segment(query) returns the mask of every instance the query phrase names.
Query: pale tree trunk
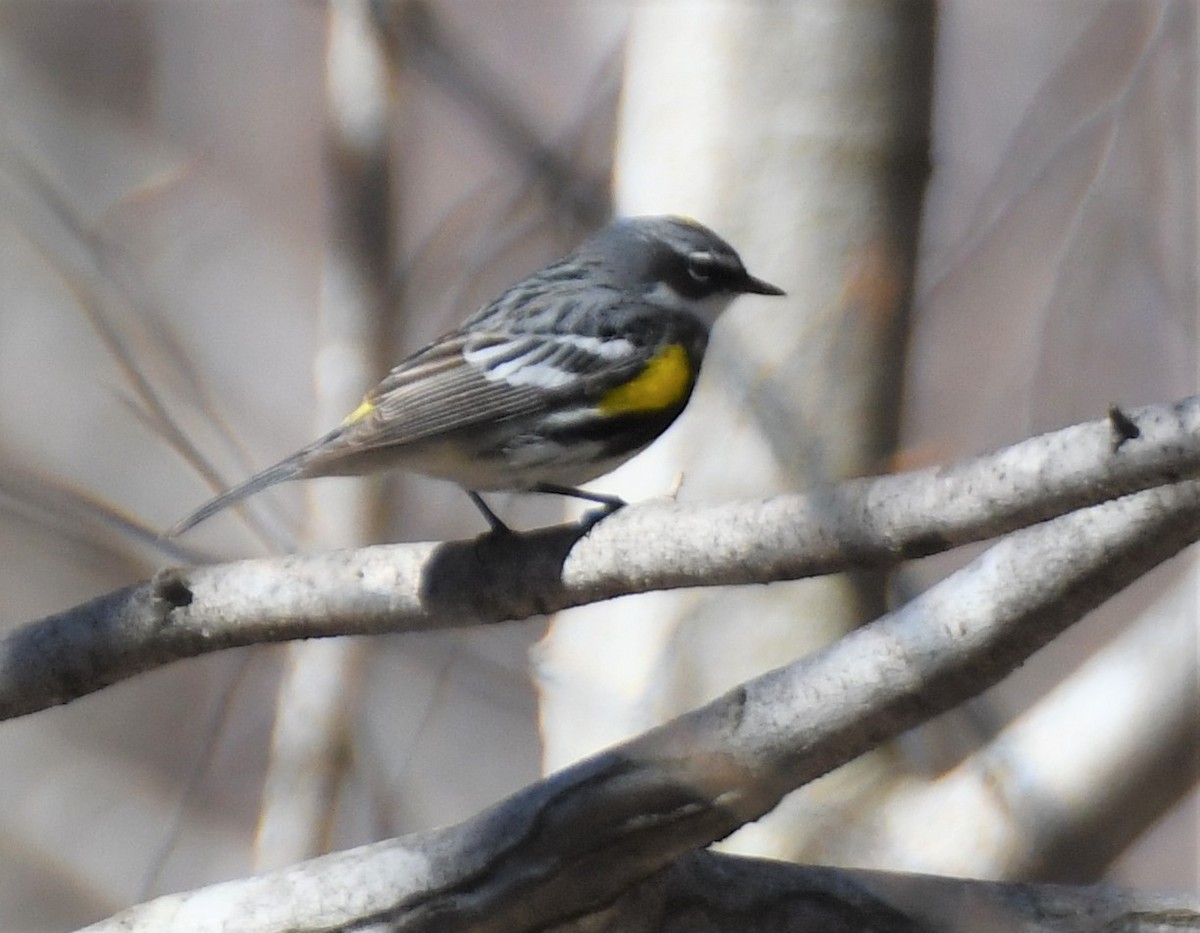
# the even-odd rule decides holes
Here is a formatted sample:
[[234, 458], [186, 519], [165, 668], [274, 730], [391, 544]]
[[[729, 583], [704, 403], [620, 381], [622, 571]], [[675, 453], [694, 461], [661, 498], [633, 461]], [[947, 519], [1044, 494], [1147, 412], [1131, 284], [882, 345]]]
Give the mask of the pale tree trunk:
[[[926, 177], [933, 7], [906, 2], [852, 3], [830, 0], [782, 6], [730, 0], [699, 5], [663, 2], [643, 4], [632, 22], [617, 154], [616, 195], [621, 213], [678, 213], [693, 216], [731, 241], [753, 273], [787, 289], [784, 300], [743, 299], [719, 322], [692, 405], [670, 433], [618, 473], [601, 481], [604, 489], [634, 500], [673, 494], [685, 502], [721, 501], [805, 488], [818, 490], [841, 477], [878, 471], [893, 443], [920, 203]], [[560, 613], [536, 658], [548, 771], [706, 701], [740, 681], [810, 652], [878, 612], [882, 605], [880, 578], [838, 576], [733, 593], [662, 593]], [[814, 812], [834, 797], [847, 809], [876, 783], [887, 755], [876, 754], [789, 798], [774, 815], [737, 834], [732, 849], [796, 857], [822, 827]]]
[[[313, 436], [320, 436], [356, 407], [364, 387], [373, 383], [384, 369], [381, 354], [389, 263], [388, 75], [383, 48], [363, 0], [334, 0], [327, 9], [326, 83], [328, 112], [325, 139], [327, 240], [323, 257], [314, 372], [316, 403]], [[255, 849], [255, 866], [267, 870], [327, 852], [340, 790], [351, 756], [350, 721], [358, 701], [364, 643], [335, 639], [290, 644], [278, 693], [276, 716]], [[382, 513], [376, 484], [325, 483], [311, 498], [313, 505], [306, 538], [322, 547], [348, 547], [364, 543]]]

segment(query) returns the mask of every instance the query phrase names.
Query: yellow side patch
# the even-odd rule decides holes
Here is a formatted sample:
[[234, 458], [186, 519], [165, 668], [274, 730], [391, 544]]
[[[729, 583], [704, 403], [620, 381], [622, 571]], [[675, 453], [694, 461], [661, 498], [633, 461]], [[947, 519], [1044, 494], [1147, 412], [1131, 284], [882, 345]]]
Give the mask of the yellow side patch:
[[659, 351], [632, 380], [608, 391], [600, 400], [597, 407], [603, 415], [618, 415], [631, 413], [664, 411], [680, 404], [686, 396], [692, 383], [692, 369], [685, 349], [677, 344], [671, 344]]
[[369, 416], [375, 409], [375, 404], [369, 399], [364, 399], [362, 403], [351, 413], [344, 419], [343, 425], [350, 425], [358, 422]]

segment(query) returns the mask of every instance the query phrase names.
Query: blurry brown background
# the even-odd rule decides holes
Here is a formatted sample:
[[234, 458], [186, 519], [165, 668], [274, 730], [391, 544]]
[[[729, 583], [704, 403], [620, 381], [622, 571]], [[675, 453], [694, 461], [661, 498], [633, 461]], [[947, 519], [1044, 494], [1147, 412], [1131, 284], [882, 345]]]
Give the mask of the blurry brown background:
[[[145, 576], [169, 560], [146, 535], [167, 526], [209, 494], [204, 482], [132, 408], [139, 406], [118, 352], [136, 360], [179, 426], [230, 481], [291, 451], [317, 433], [315, 378], [331, 363], [320, 310], [330, 248], [325, 4], [305, 0], [186, 3], [3, 1], [0, 13], [0, 570], [5, 598], [0, 624], [11, 627]], [[1196, 391], [1196, 30], [1192, 5], [1123, 1], [1148, 13], [1145, 41], [1129, 40], [1135, 21], [1096, 25], [1106, 3], [1027, 0], [1003, 4], [957, 0], [940, 5], [933, 157], [909, 360], [901, 457], [920, 464], [987, 450], [1036, 431], [1099, 415], [1107, 405], [1162, 401]], [[572, 245], [606, 209], [630, 3], [559, 0], [445, 0], [427, 4], [434, 33], [411, 32], [388, 77], [390, 279], [371, 311], [382, 366], [457, 321], [497, 288]], [[0, 930], [52, 930], [83, 924], [145, 897], [249, 872], [283, 650], [271, 647], [175, 665], [62, 708], [0, 725]], [[328, 838], [338, 848], [463, 818], [539, 776], [541, 744], [527, 652], [545, 628], [535, 621], [477, 631], [376, 639], [355, 663], [350, 760]], [[1181, 610], [1197, 615], [1195, 571], [1172, 565], [1052, 646], [988, 698], [987, 715], [1001, 721], [1033, 700], [1164, 591], [1182, 586]], [[370, 487], [378, 506], [358, 537], [416, 540], [478, 534], [481, 522], [459, 490], [406, 477]], [[1154, 888], [1199, 888], [1194, 791], [1109, 869], [1108, 879]], [[234, 517], [220, 517], [184, 542], [209, 556], [235, 557], [265, 552]], [[322, 545], [303, 530], [307, 503], [322, 492], [299, 487], [268, 494], [266, 508], [305, 548]], [[517, 526], [555, 519], [556, 504], [513, 500], [502, 507]], [[944, 572], [950, 558], [918, 568], [908, 585]]]

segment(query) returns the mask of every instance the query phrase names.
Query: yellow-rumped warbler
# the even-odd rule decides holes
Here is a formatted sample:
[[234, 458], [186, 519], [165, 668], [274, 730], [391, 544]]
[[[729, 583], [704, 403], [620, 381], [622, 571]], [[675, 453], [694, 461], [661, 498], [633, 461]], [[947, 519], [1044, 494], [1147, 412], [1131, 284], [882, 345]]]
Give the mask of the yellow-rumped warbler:
[[735, 251], [711, 230], [690, 220], [667, 216], [616, 220], [564, 258], [518, 282], [455, 329], [397, 365], [340, 426], [308, 446], [205, 504], [166, 532], [176, 536], [224, 508], [278, 482], [335, 475], [358, 475], [397, 467], [454, 482], [466, 490], [495, 531], [505, 527], [479, 496], [480, 491], [512, 490], [554, 493], [600, 502], [610, 511], [623, 505], [620, 499], [574, 488], [614, 469], [655, 440], [680, 414], [691, 397], [715, 318], [740, 294], [782, 295], [782, 290], [750, 275]]

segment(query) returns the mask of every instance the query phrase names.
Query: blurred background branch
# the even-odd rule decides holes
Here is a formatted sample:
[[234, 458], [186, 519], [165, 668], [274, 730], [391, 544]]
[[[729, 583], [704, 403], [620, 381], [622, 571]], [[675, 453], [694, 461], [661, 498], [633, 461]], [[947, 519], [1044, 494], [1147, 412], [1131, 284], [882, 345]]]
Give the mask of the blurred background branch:
[[[361, 488], [336, 480], [269, 493], [246, 513], [203, 528], [187, 551], [160, 551], [152, 536], [219, 485], [272, 461], [338, 420], [388, 363], [442, 331], [508, 282], [556, 255], [618, 208], [690, 212], [724, 232], [759, 269], [793, 269], [793, 307], [768, 321], [751, 308], [718, 331], [692, 419], [614, 487], [716, 500], [882, 468], [892, 446], [909, 466], [981, 452], [1043, 429], [1197, 391], [1196, 8], [1187, 0], [937, 5], [905, 3], [910, 33], [838, 31], [836, 24], [890, 6], [833, 0], [775, 4], [596, 3], [557, 0], [175, 4], [133, 0], [6, 0], [0, 9], [0, 553], [6, 627], [68, 607], [171, 562], [372, 540], [453, 539], [483, 530], [459, 491], [403, 476]], [[1165, 566], [1044, 651], [972, 708], [898, 741], [873, 775], [813, 785], [807, 842], [785, 828], [770, 845], [831, 862], [1085, 880], [1101, 876], [1146, 887], [1199, 887], [1194, 766], [1197, 579], [1189, 555]], [[634, 610], [658, 613], [651, 601], [607, 604], [592, 647], [537, 658], [541, 687], [573, 684], [576, 700], [539, 710], [527, 653], [545, 631], [541, 620], [483, 631], [373, 639], [365, 656], [336, 659], [322, 713], [308, 717], [318, 805], [293, 811], [300, 838], [263, 863], [459, 820], [535, 779], [541, 767], [540, 711], [556, 762], [576, 754], [555, 736], [594, 745], [652, 723], [721, 689], [701, 644], [730, 632], [737, 653], [795, 657], [800, 597], [786, 597], [777, 617], [736, 591], [663, 631], [637, 625]], [[281, 651], [265, 649], [190, 661], [0, 731], [0, 929], [62, 929], [106, 915], [144, 896], [243, 875], [251, 865], [280, 707]], [[909, 807], [952, 813], [954, 796], [1029, 773], [995, 764], [1004, 753], [1058, 764], [1053, 786], [1079, 789], [1077, 817], [1016, 860], [899, 846], [890, 825]], [[894, 211], [824, 172], [871, 167], [892, 124], [931, 128], [933, 169], [923, 207], [912, 188]], [[915, 594], [970, 555], [915, 563], [892, 589]], [[1046, 748], [1036, 725], [1094, 739], [1095, 759]], [[519, 527], [556, 518], [550, 504], [514, 499], [503, 511]], [[1118, 705], [1111, 684], [1136, 682], [1168, 654], [1170, 673]], [[883, 593], [853, 582], [839, 618], [850, 624]], [[867, 81], [891, 74], [881, 98], [851, 80], [835, 97], [823, 67]], [[906, 318], [915, 216], [922, 210], [915, 297]], [[922, 177], [918, 133], [892, 156]], [[718, 458], [691, 456], [687, 437], [722, 439]], [[839, 247], [860, 216], [881, 231]], [[813, 51], [794, 37], [843, 36]], [[843, 413], [821, 428], [807, 407]], [[933, 83], [930, 102], [900, 78]], [[597, 679], [577, 656], [619, 676]], [[355, 68], [333, 68], [340, 47]]]

